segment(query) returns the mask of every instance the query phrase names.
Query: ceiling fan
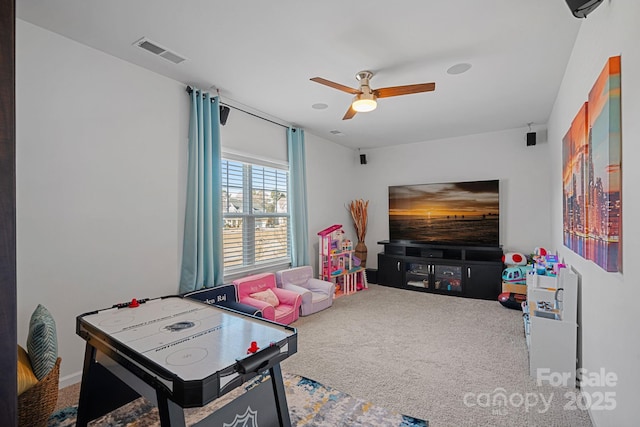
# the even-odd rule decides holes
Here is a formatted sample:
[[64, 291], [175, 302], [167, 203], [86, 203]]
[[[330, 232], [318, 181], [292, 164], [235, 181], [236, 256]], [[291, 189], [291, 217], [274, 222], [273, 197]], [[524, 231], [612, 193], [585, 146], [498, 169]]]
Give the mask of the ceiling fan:
[[361, 71], [356, 74], [356, 78], [360, 83], [360, 87], [356, 89], [333, 82], [320, 77], [311, 78], [310, 80], [351, 94], [355, 95], [352, 103], [343, 118], [343, 120], [351, 119], [358, 112], [366, 112], [373, 111], [377, 106], [377, 99], [423, 92], [435, 91], [435, 83], [427, 83], [398, 86], [375, 89], [371, 88], [369, 82], [373, 75], [372, 71]]

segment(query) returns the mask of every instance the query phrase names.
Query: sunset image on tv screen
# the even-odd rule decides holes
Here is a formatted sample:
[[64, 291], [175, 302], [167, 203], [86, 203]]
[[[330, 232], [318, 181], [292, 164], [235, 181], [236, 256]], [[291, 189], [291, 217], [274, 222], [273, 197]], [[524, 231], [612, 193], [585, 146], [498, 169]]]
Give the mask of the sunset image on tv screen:
[[389, 228], [391, 240], [402, 240], [477, 245], [499, 245], [499, 180], [394, 186], [389, 187]]

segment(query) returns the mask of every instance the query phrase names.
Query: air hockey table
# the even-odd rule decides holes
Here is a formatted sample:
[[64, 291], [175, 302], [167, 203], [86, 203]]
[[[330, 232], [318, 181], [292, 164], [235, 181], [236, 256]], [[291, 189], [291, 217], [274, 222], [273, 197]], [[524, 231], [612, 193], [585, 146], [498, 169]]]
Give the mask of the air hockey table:
[[238, 387], [255, 376], [268, 373], [266, 379], [195, 424], [199, 427], [242, 426], [291, 426], [279, 362], [297, 352], [297, 332], [295, 328], [241, 314], [227, 309], [174, 295], [148, 300], [134, 301], [77, 316], [76, 333], [86, 341], [83, 371], [76, 425], [80, 427], [142, 396], [146, 398], [158, 407], [161, 426], [185, 427], [185, 408], [202, 407]]

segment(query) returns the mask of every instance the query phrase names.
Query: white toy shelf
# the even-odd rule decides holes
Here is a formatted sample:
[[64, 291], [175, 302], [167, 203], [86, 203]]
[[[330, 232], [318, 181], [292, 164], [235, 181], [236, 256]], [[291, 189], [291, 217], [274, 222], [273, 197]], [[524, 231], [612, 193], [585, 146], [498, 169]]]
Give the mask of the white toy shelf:
[[577, 357], [577, 332], [578, 276], [568, 268], [561, 268], [557, 277], [553, 277], [534, 274], [527, 274], [527, 297], [528, 315], [525, 315], [525, 332], [529, 351], [530, 375], [536, 379], [541, 371], [541, 379], [548, 378], [550, 374], [555, 375], [564, 375], [567, 379], [566, 386], [575, 387], [576, 374], [578, 362]]

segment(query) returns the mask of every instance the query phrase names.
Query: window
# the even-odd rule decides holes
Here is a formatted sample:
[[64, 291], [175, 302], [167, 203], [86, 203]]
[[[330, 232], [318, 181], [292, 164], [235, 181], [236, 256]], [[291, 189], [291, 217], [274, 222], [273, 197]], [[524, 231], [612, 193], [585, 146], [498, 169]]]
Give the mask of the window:
[[222, 159], [223, 243], [225, 274], [237, 272], [271, 264], [290, 263], [289, 215], [287, 202], [288, 170], [270, 167], [233, 160]]

